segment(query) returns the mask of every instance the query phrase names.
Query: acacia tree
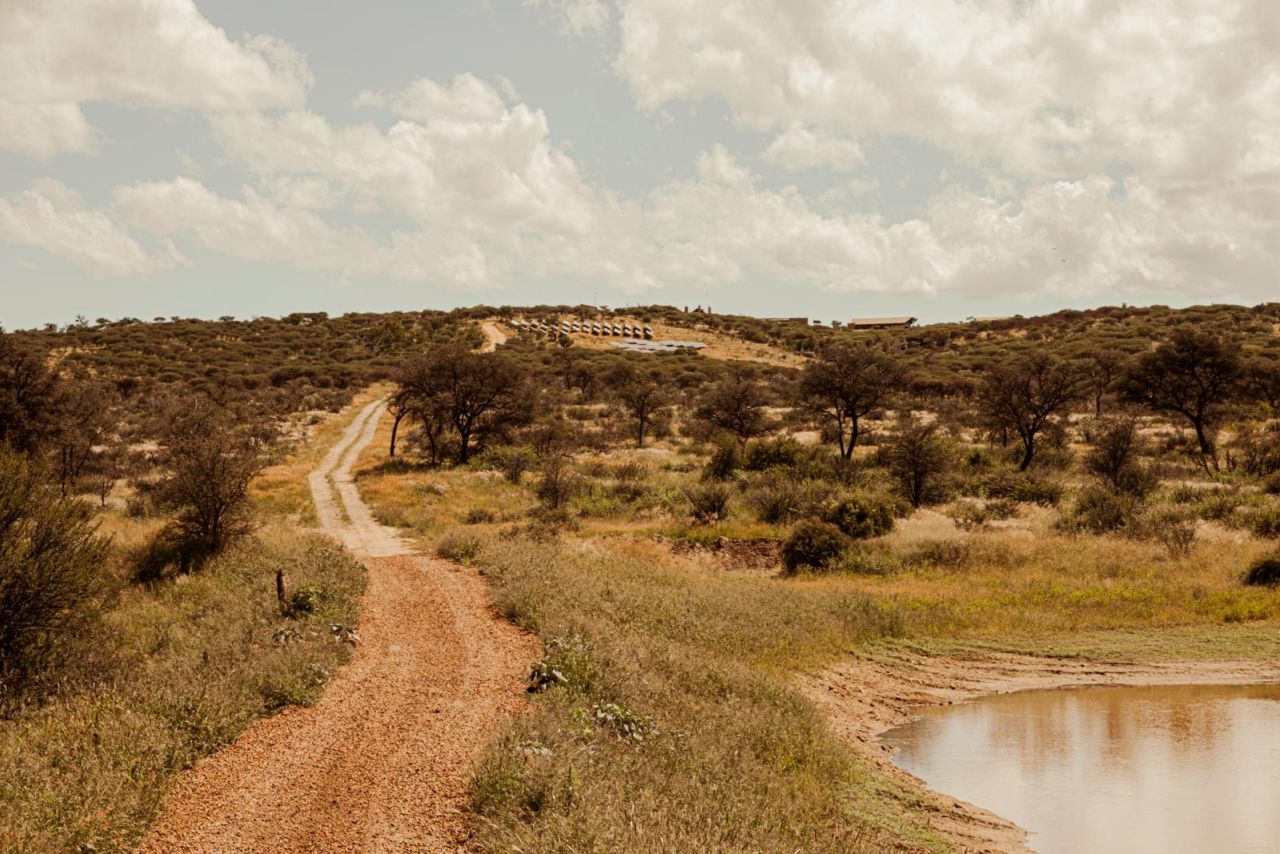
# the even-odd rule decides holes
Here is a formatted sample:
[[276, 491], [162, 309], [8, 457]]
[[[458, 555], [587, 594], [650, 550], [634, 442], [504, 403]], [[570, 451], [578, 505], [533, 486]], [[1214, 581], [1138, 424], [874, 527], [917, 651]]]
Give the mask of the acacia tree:
[[766, 432], [767, 420], [764, 411], [766, 400], [763, 388], [751, 373], [743, 370], [734, 370], [725, 377], [713, 383], [702, 392], [700, 402], [694, 413], [695, 417], [712, 427], [732, 433], [742, 442]]
[[865, 344], [849, 342], [840, 342], [827, 347], [804, 369], [800, 383], [800, 397], [806, 408], [831, 422], [835, 427], [841, 455], [845, 459], [851, 458], [862, 431], [861, 421], [872, 412], [883, 407], [892, 395], [901, 388], [905, 378], [904, 372], [892, 357]]
[[649, 376], [642, 374], [629, 364], [624, 363], [610, 375], [610, 385], [616, 390], [616, 394], [623, 407], [634, 423], [637, 448], [643, 448], [646, 433], [653, 421], [671, 401], [668, 391]]
[[1057, 356], [1045, 352], [1031, 351], [1013, 354], [989, 370], [978, 390], [978, 401], [984, 415], [1000, 428], [1016, 434], [1022, 443], [1024, 452], [1018, 469], [1026, 471], [1034, 459], [1036, 439], [1054, 416], [1062, 412], [1079, 396], [1080, 378], [1074, 368]]
[[1245, 388], [1251, 398], [1265, 407], [1270, 417], [1280, 419], [1280, 356], [1259, 356], [1250, 360], [1244, 365], [1243, 376]]
[[951, 444], [939, 431], [937, 423], [914, 420], [904, 426], [882, 449], [882, 458], [902, 493], [916, 509], [942, 492], [941, 483], [946, 476], [952, 461], [953, 453]]
[[58, 380], [42, 358], [21, 348], [10, 335], [0, 330], [0, 443], [7, 443], [19, 451], [30, 452], [45, 445], [55, 429], [58, 403]]
[[1112, 390], [1122, 374], [1126, 359], [1125, 355], [1115, 350], [1103, 349], [1090, 355], [1083, 363], [1083, 373], [1093, 400], [1095, 417], [1101, 417], [1103, 410], [1103, 401], [1106, 394]]
[[433, 450], [445, 423], [458, 434], [457, 462], [464, 465], [469, 459], [473, 438], [482, 432], [516, 424], [528, 418], [525, 376], [509, 356], [501, 352], [480, 353], [472, 351], [463, 342], [438, 346], [406, 367], [401, 377], [400, 391], [405, 393], [405, 405], [422, 425]]
[[87, 378], [79, 377], [63, 383], [58, 396], [57, 414], [58, 418], [54, 438], [57, 469], [62, 496], [66, 496], [69, 490], [80, 478], [91, 458], [115, 423], [115, 406], [117, 395], [113, 385]]
[[1240, 345], [1217, 334], [1183, 327], [1175, 330], [1168, 340], [1138, 358], [1125, 374], [1121, 386], [1125, 398], [1160, 412], [1182, 415], [1192, 426], [1196, 435], [1202, 464], [1217, 469], [1218, 463], [1213, 433], [1214, 424], [1238, 391], [1241, 374]]

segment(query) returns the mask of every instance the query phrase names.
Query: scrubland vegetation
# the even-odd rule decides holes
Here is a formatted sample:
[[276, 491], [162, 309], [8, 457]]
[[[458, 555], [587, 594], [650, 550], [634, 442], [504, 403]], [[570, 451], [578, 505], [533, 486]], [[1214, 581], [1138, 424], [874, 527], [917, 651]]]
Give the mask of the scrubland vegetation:
[[[921, 817], [920, 793], [892, 782], [834, 738], [792, 686], [796, 675], [899, 644], [926, 651], [988, 648], [1118, 657], [1274, 657], [1280, 605], [1280, 306], [1116, 309], [867, 333], [648, 307], [628, 312], [641, 321], [739, 339], [787, 358], [716, 359], [689, 353], [621, 353], [517, 334], [495, 353], [475, 353], [477, 319], [582, 314], [582, 306], [257, 321], [108, 322], [4, 337], [7, 392], [0, 398], [8, 480], [40, 490], [45, 523], [73, 557], [55, 588], [69, 603], [31, 649], [4, 639], [6, 704], [0, 768], [35, 799], [7, 800], [0, 839], [125, 845], [154, 808], [154, 781], [229, 738], [248, 719], [283, 703], [308, 701], [345, 653], [328, 626], [350, 624], [360, 571], [337, 552], [263, 519], [307, 520], [304, 461], [331, 426], [322, 419], [371, 382], [385, 382], [390, 414], [358, 465], [358, 487], [379, 518], [443, 557], [482, 568], [501, 608], [544, 640], [545, 656], [530, 669], [533, 708], [492, 746], [472, 785], [476, 845], [507, 850], [945, 850]], [[26, 546], [2, 557], [7, 578], [48, 571]], [[193, 699], [192, 667], [224, 674], [225, 686]], [[276, 600], [273, 573], [283, 564], [296, 597]], [[69, 404], [89, 394], [104, 403], [78, 410]]]
[[527, 850], [865, 850], [946, 848], [921, 821], [921, 804], [839, 743], [790, 686], [794, 674], [820, 670], [844, 655], [874, 655], [885, 645], [951, 651], [988, 648], [1129, 658], [1274, 657], [1280, 600], [1275, 584], [1280, 444], [1273, 388], [1280, 373], [1275, 307], [1171, 313], [1110, 310], [1017, 321], [867, 334], [803, 328], [807, 347], [775, 323], [772, 342], [810, 355], [801, 369], [674, 356], [619, 355], [518, 339], [476, 363], [505, 361], [513, 381], [466, 435], [452, 426], [470, 393], [431, 378], [430, 351], [399, 377], [397, 458], [388, 461], [386, 437], [367, 452], [359, 475], [362, 492], [381, 516], [445, 557], [482, 567], [506, 612], [542, 637], [548, 653], [530, 674], [535, 713], [516, 722], [478, 771], [473, 801], [480, 847]]

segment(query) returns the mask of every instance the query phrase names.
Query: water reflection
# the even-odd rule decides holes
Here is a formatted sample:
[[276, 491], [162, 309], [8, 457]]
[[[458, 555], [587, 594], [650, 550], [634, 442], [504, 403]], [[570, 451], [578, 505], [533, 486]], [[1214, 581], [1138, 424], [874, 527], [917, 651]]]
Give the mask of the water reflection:
[[882, 740], [897, 748], [895, 762], [925, 780], [934, 789], [984, 807], [1031, 830], [1031, 846], [1040, 852], [1195, 852], [1280, 852], [1280, 685], [1076, 689], [1012, 694], [927, 712], [922, 719], [889, 732]]

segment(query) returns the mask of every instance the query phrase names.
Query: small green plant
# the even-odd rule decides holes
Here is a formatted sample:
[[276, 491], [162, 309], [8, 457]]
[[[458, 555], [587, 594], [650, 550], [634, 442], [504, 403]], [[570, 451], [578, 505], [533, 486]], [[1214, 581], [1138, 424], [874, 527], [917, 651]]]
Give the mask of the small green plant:
[[803, 569], [818, 570], [828, 570], [842, 558], [850, 546], [849, 538], [836, 525], [818, 520], [804, 520], [797, 524], [783, 543], [781, 549], [784, 568], [791, 574]]
[[288, 610], [290, 614], [314, 614], [319, 608], [323, 597], [323, 593], [320, 588], [312, 584], [302, 584], [288, 597]]
[[1280, 507], [1270, 506], [1265, 508], [1261, 508], [1254, 513], [1251, 520], [1251, 528], [1254, 534], [1261, 538], [1280, 538]]

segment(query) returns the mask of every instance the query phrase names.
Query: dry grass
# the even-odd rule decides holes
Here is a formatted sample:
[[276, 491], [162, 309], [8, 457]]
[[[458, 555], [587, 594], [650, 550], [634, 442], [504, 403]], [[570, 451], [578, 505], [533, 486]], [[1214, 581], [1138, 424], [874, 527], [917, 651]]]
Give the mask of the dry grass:
[[[112, 664], [99, 683], [85, 686], [48, 705], [0, 723], [0, 850], [25, 852], [78, 850], [125, 851], [139, 838], [156, 811], [168, 779], [189, 764], [230, 741], [249, 721], [287, 705], [313, 702], [334, 670], [349, 657], [349, 646], [334, 640], [330, 624], [354, 624], [357, 599], [363, 587], [363, 567], [326, 540], [275, 529], [219, 558], [201, 573], [154, 589], [128, 588], [108, 616], [102, 643]], [[307, 583], [322, 591], [315, 613], [281, 616], [274, 596], [274, 572], [283, 563], [291, 588]]]
[[474, 806], [479, 816], [477, 844], [484, 849], [534, 851], [659, 851], [682, 850], [826, 851], [941, 850], [945, 847], [911, 813], [915, 796], [882, 777], [830, 735], [812, 708], [784, 686], [789, 669], [826, 658], [840, 648], [894, 632], [893, 620], [861, 596], [838, 599], [792, 591], [766, 578], [702, 572], [652, 543], [629, 541], [541, 543], [504, 539], [493, 542], [480, 559], [502, 607], [548, 642], [548, 662], [566, 681], [537, 696], [534, 713], [519, 720], [487, 757], [474, 784]]

